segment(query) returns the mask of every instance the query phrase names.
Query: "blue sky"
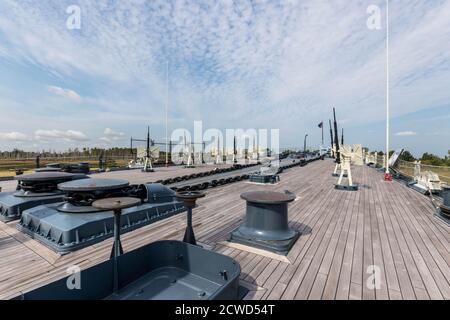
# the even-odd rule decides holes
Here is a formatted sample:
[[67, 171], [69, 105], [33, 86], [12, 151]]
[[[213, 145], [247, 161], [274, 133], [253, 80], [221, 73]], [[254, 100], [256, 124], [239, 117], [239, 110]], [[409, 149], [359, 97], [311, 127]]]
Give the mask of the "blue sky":
[[[281, 147], [302, 146], [304, 133], [309, 133], [309, 145], [319, 145], [320, 139], [319, 121], [327, 123], [334, 105], [346, 133], [346, 142], [363, 144], [373, 150], [383, 149], [385, 138], [385, 30], [369, 30], [366, 26], [368, 5], [376, 4], [381, 8], [384, 28], [385, 1], [370, 0], [214, 1], [193, 1], [141, 0], [125, 1], [61, 0], [55, 1], [1, 0], [0, 8], [0, 149], [24, 148], [32, 150], [90, 146], [127, 146], [130, 136], [145, 136], [146, 125], [151, 125], [152, 136], [160, 141], [164, 136], [164, 115], [167, 62], [170, 70], [170, 130], [182, 127], [191, 128], [194, 120], [203, 120], [205, 128], [280, 128]], [[426, 151], [445, 156], [450, 146], [450, 18], [450, 1], [398, 0], [390, 3], [391, 42], [392, 148], [404, 147], [418, 155]], [[72, 31], [66, 27], [67, 9], [72, 4], [81, 8], [81, 29]], [[329, 140], [328, 125], [324, 137]]]

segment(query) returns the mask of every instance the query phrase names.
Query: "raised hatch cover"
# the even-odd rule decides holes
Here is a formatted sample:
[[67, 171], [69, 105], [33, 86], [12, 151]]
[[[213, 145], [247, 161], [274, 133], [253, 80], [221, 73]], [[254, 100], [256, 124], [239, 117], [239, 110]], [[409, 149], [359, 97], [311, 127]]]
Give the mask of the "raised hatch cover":
[[122, 179], [102, 179], [92, 178], [90, 179], [78, 180], [62, 183], [58, 185], [58, 189], [65, 191], [95, 191], [104, 190], [117, 189], [129, 186], [129, 181]]

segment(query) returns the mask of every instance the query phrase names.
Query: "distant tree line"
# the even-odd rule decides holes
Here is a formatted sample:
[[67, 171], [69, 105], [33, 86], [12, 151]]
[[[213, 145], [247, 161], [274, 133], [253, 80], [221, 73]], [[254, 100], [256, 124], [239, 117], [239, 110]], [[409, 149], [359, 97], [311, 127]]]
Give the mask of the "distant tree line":
[[[427, 165], [442, 166], [450, 166], [450, 150], [448, 150], [448, 155], [443, 158], [440, 157], [436, 155], [429, 153], [425, 153], [419, 158], [415, 158], [412, 154], [412, 153], [407, 150], [405, 150], [399, 158], [401, 160], [409, 162], [419, 161], [423, 164]], [[379, 156], [383, 156], [385, 152], [381, 151], [378, 151], [378, 157]], [[394, 152], [395, 151], [391, 151], [390, 150], [389, 155], [390, 157]]]
[[[97, 158], [101, 156], [106, 157], [119, 157], [128, 158], [132, 156], [131, 149], [129, 148], [123, 148], [115, 147], [107, 149], [103, 148], [86, 148], [79, 149], [79, 148], [69, 149], [65, 151], [44, 150], [37, 152], [33, 152], [16, 149], [9, 151], [0, 151], [0, 159], [16, 159], [35, 158], [39, 156], [43, 158], [76, 157], [93, 157]], [[133, 149], [133, 154], [136, 154], [136, 149]]]
[[405, 161], [412, 162], [418, 160], [420, 160], [422, 164], [438, 166], [450, 166], [450, 150], [448, 151], [448, 155], [443, 158], [440, 157], [436, 155], [429, 153], [424, 153], [421, 158], [416, 159], [409, 151], [405, 150], [401, 156], [400, 155], [400, 159]]

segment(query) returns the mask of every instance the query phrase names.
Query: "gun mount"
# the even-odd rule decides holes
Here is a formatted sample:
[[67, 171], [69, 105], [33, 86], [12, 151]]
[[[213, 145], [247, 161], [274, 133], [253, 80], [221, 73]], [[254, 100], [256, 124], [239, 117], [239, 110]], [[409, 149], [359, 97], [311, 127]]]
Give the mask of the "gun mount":
[[141, 199], [141, 205], [123, 210], [121, 225], [121, 234], [130, 231], [179, 213], [185, 210], [183, 204], [176, 200], [174, 191], [160, 184], [129, 185], [128, 181], [116, 179], [86, 179], [59, 184], [58, 189], [64, 192], [63, 202], [38, 206], [23, 212], [22, 217], [16, 228], [36, 239], [52, 249], [62, 254], [80, 249], [101, 241], [113, 235], [114, 222], [112, 211], [97, 208], [92, 205], [97, 200], [116, 197], [132, 197]]

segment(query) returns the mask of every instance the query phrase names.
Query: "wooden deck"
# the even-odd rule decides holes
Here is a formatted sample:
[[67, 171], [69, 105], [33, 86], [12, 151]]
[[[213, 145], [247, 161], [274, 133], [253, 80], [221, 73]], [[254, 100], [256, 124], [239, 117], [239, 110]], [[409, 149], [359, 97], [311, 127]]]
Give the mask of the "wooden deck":
[[[207, 196], [199, 201], [199, 207], [194, 210], [194, 227], [198, 241], [214, 250], [235, 258], [242, 267], [241, 284], [250, 289], [245, 299], [450, 299], [450, 227], [433, 216], [433, 208], [428, 198], [397, 182], [387, 183], [382, 181], [382, 175], [370, 167], [353, 167], [354, 180], [361, 186], [358, 192], [337, 191], [332, 185], [338, 179], [331, 176], [333, 163], [329, 160], [314, 162], [305, 167], [297, 167], [286, 171], [281, 177], [281, 182], [273, 186], [263, 186], [242, 182], [228, 185], [208, 191]], [[16, 230], [13, 223], [7, 224], [0, 223], [0, 298], [7, 298], [65, 276], [67, 267], [77, 264], [82, 269], [108, 259], [110, 251], [111, 239], [65, 256], [60, 256]], [[288, 190], [298, 195], [298, 200], [290, 204], [289, 210], [291, 225], [303, 233], [285, 259], [268, 254], [261, 254], [253, 250], [242, 250], [226, 243], [227, 235], [242, 222], [246, 203], [238, 197], [242, 192], [259, 189]], [[128, 251], [158, 239], [182, 239], [186, 217], [182, 214], [123, 235], [124, 250]], [[367, 285], [372, 265], [378, 272], [381, 285], [378, 290]]]

